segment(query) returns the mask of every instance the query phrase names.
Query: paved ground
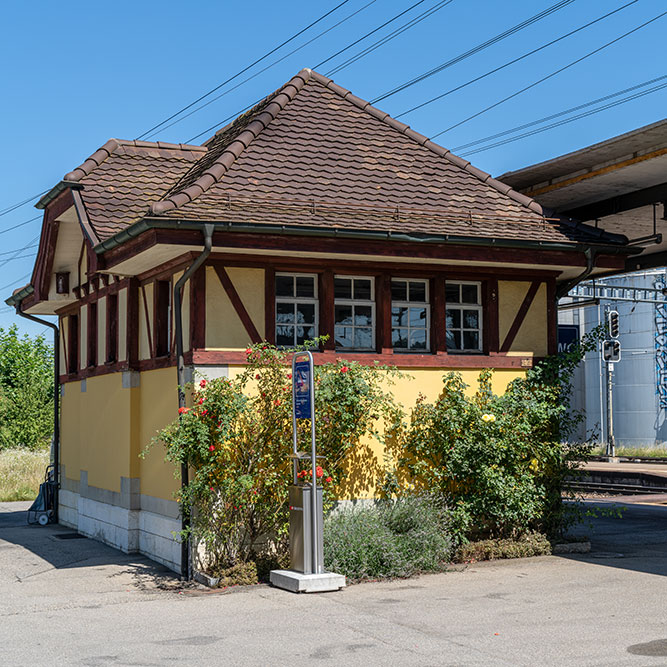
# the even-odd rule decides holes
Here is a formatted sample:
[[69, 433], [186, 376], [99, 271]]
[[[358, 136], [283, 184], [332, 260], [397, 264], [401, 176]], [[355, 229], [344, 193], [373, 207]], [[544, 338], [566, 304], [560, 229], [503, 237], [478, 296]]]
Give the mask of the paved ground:
[[69, 532], [59, 527], [26, 527], [22, 503], [0, 505], [0, 666], [22, 665], [214, 665], [504, 665], [521, 666], [564, 665], [667, 665], [667, 507], [630, 505], [623, 519], [598, 517], [588, 531], [593, 537], [593, 553], [584, 556], [548, 557], [474, 565], [462, 571], [401, 581], [353, 586], [339, 593], [300, 596], [263, 586], [212, 593], [199, 589], [182, 590], [176, 578], [146, 559], [125, 555], [87, 539], [58, 540], [56, 535]]

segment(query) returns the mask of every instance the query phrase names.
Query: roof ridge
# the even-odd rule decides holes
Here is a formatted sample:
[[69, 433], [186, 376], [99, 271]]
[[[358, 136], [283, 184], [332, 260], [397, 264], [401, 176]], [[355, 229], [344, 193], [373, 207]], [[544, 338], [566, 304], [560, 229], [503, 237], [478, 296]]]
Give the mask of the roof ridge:
[[313, 74], [312, 70], [305, 68], [280, 88], [216, 133], [213, 138], [225, 136], [223, 130], [231, 130], [236, 122], [243, 118], [251, 119], [235, 137], [222, 149], [221, 153], [209, 167], [192, 183], [183, 189], [174, 192], [165, 198], [150, 205], [150, 213], [158, 215], [191, 202], [221, 180], [236, 160], [254, 140], [296, 96]]
[[157, 148], [167, 150], [185, 150], [206, 152], [208, 149], [204, 146], [185, 144], [176, 144], [158, 141], [152, 142], [137, 140], [124, 140], [111, 138], [80, 165], [63, 177], [63, 181], [73, 182], [77, 182], [91, 173], [94, 169], [98, 167], [116, 151], [120, 146], [130, 146], [140, 148]]

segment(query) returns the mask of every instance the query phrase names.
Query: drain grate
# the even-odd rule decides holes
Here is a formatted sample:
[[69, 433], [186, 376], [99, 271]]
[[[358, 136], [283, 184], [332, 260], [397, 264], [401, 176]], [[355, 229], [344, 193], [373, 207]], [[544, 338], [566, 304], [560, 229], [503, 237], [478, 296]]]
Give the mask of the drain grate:
[[68, 532], [66, 533], [60, 533], [52, 536], [53, 539], [62, 540], [83, 539], [87, 539], [86, 536], [75, 532]]

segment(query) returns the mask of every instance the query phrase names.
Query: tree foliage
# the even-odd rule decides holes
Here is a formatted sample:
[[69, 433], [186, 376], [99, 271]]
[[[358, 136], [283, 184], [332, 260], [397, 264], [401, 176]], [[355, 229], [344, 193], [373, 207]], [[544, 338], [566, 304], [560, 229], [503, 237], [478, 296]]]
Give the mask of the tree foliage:
[[53, 433], [53, 347], [48, 344], [43, 336], [32, 337], [27, 334], [20, 336], [16, 325], [12, 325], [9, 329], [0, 328], [0, 449], [15, 447], [35, 449], [48, 445]]

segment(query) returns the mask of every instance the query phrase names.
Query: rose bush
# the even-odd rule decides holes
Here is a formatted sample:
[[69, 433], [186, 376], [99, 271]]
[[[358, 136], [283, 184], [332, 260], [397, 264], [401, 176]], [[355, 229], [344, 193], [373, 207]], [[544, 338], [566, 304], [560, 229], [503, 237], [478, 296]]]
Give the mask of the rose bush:
[[[184, 511], [191, 509], [191, 527], [181, 538], [191, 537], [194, 544], [205, 547], [194, 552], [202, 559], [198, 566], [210, 571], [232, 567], [240, 562], [270, 557], [281, 558], [286, 552], [288, 528], [288, 486], [293, 482], [289, 456], [292, 449], [292, 382], [289, 365], [292, 352], [264, 343], [246, 349], [247, 366], [234, 377], [200, 381], [189, 388], [192, 406], [179, 410], [179, 417], [159, 433], [156, 439], [166, 445], [166, 459], [177, 465], [175, 473], [179, 477], [181, 464], [187, 464], [192, 471], [189, 483], [177, 495]], [[355, 483], [366, 484], [351, 473], [352, 463], [363, 449], [359, 442], [368, 437], [383, 438], [377, 423], [382, 416], [393, 416], [396, 407], [391, 394], [384, 387], [398, 373], [392, 368], [362, 366], [356, 363], [339, 360], [315, 368], [316, 432], [318, 451], [325, 461], [316, 471], [329, 505], [352, 477]], [[310, 443], [310, 420], [299, 420], [300, 443]], [[306, 484], [310, 478], [309, 461], [304, 461], [298, 476]], [[380, 473], [371, 467], [373, 475]]]

